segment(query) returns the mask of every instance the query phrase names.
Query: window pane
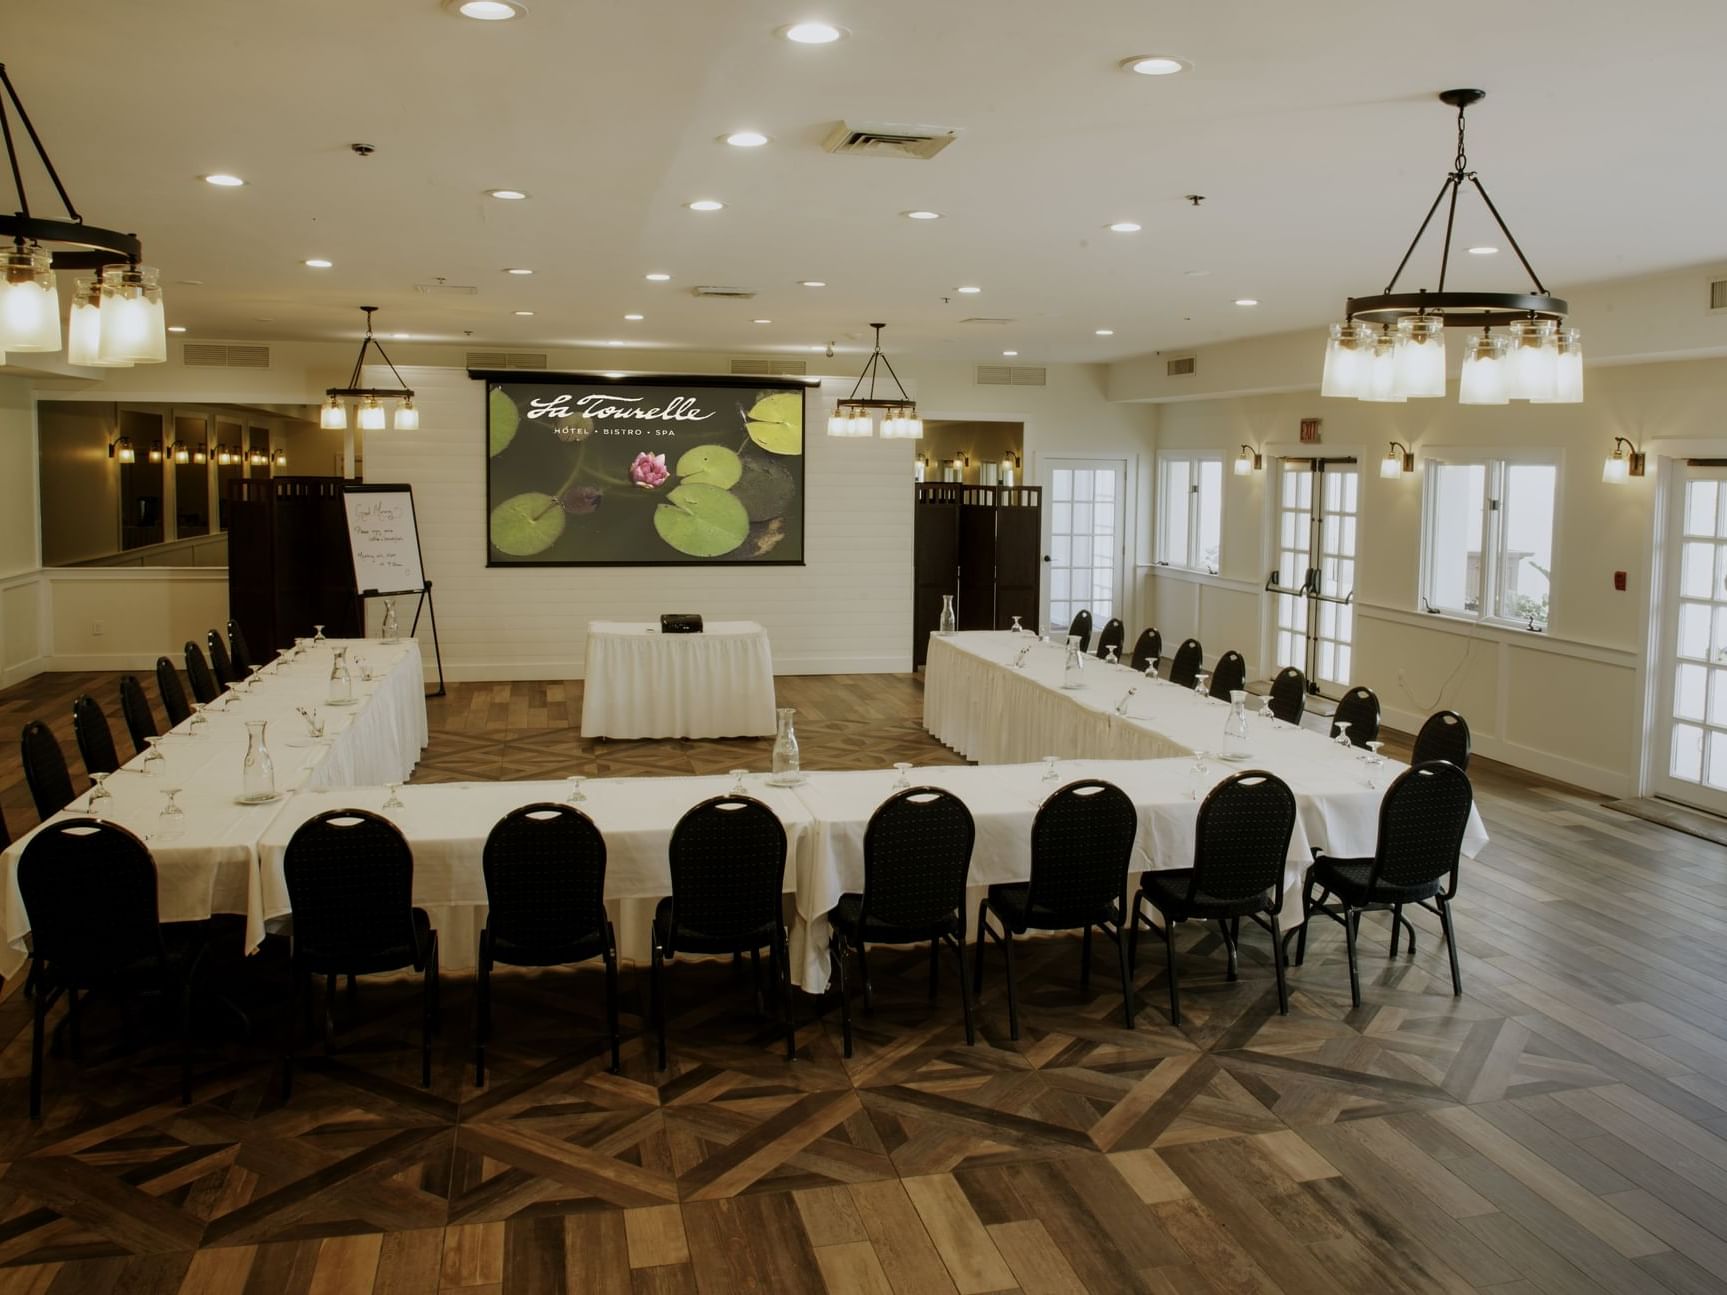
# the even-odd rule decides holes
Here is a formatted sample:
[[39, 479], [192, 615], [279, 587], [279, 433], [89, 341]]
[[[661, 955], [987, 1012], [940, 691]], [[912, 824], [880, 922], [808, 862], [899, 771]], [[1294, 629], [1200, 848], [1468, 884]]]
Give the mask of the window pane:
[[1052, 499], [1058, 501], [1067, 501], [1072, 499], [1072, 471], [1068, 469], [1055, 469], [1052, 474]]
[[1221, 461], [1206, 461], [1199, 464], [1198, 527], [1196, 564], [1214, 573], [1220, 570], [1221, 521], [1223, 466]]
[[1091, 502], [1075, 502], [1072, 506], [1072, 532], [1077, 537], [1088, 537], [1092, 532], [1092, 517], [1094, 506]]
[[1711, 536], [1716, 533], [1716, 508], [1718, 483], [1714, 481], [1694, 481], [1687, 484], [1685, 510], [1685, 533], [1690, 535]]
[[1070, 534], [1072, 530], [1072, 507], [1070, 503], [1059, 502], [1052, 505], [1051, 520], [1051, 530], [1052, 536]]
[[1073, 471], [1073, 497], [1075, 501], [1090, 501], [1093, 497], [1093, 471], [1088, 469]]
[[1674, 696], [1674, 715], [1679, 718], [1701, 721], [1705, 715], [1705, 697], [1707, 678], [1707, 669], [1701, 665], [1681, 664], [1677, 667]]
[[1680, 592], [1683, 597], [1710, 599], [1713, 591], [1714, 544], [1699, 542], [1686, 542], [1683, 547], [1680, 579], [1681, 583]]
[[1711, 787], [1720, 788], [1727, 788], [1727, 733], [1710, 731], [1708, 735], [1708, 762], [1704, 781]]
[[1710, 652], [1711, 609], [1707, 605], [1687, 602], [1680, 605], [1679, 616], [1678, 652], [1680, 656], [1700, 660], [1708, 659]]
[[1712, 725], [1719, 725], [1727, 727], [1727, 670], [1711, 670], [1708, 710], [1708, 722]]
[[1514, 464], [1506, 467], [1500, 524], [1499, 616], [1546, 626], [1549, 614], [1553, 521], [1558, 469], [1552, 465]]
[[1064, 568], [1070, 564], [1070, 538], [1064, 535], [1060, 536], [1051, 535], [1051, 565]]
[[1051, 588], [1052, 610], [1058, 600], [1066, 600], [1069, 596], [1069, 571], [1065, 569], [1052, 567], [1050, 574]]
[[1101, 501], [1112, 501], [1115, 497], [1116, 473], [1112, 470], [1097, 470], [1095, 474], [1094, 491], [1095, 499]]
[[1160, 554], [1162, 560], [1173, 565], [1189, 565], [1188, 542], [1189, 470], [1191, 465], [1186, 461], [1172, 461], [1165, 464], [1162, 497], [1162, 510]]
[[1670, 772], [1673, 777], [1690, 781], [1700, 781], [1702, 774], [1702, 745], [1704, 730], [1690, 725], [1677, 724], [1673, 726]]
[[1444, 610], [1473, 613], [1480, 611], [1482, 517], [1484, 506], [1486, 474], [1485, 466], [1436, 463], [1431, 466], [1432, 477], [1430, 514], [1428, 521], [1428, 588], [1425, 594], [1431, 606]]

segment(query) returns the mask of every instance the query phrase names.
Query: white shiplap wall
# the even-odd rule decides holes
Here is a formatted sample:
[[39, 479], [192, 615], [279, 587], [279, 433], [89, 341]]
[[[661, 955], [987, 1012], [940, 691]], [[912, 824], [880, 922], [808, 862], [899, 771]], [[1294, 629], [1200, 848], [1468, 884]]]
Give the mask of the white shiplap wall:
[[[366, 480], [413, 485], [426, 575], [433, 584], [445, 671], [450, 680], [563, 679], [581, 677], [589, 620], [654, 620], [663, 612], [698, 612], [710, 620], [753, 619], [767, 627], [778, 673], [896, 672], [910, 669], [912, 573], [912, 442], [831, 440], [822, 433], [833, 393], [811, 392], [806, 409], [806, 566], [487, 569], [485, 386], [458, 369], [427, 367], [403, 370], [422, 415], [418, 434], [372, 433], [363, 447]], [[432, 642], [423, 622], [420, 637], [430, 664]]]

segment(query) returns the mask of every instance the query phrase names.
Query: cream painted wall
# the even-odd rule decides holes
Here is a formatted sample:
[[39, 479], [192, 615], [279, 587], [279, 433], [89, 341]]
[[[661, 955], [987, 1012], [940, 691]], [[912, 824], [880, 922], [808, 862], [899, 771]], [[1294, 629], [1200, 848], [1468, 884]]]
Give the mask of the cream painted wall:
[[37, 512], [35, 422], [30, 383], [24, 379], [0, 376], [0, 685], [7, 685], [29, 677], [41, 668], [44, 597], [38, 574], [40, 565]]

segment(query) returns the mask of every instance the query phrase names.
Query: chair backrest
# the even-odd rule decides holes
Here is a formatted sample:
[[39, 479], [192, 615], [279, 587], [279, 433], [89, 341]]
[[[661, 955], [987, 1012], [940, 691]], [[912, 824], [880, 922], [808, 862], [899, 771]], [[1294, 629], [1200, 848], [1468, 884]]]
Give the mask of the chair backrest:
[[236, 680], [236, 674], [224, 638], [219, 631], [211, 629], [206, 636], [209, 652], [210, 667], [219, 688], [226, 689]]
[[88, 774], [111, 773], [118, 768], [120, 763], [106, 716], [95, 699], [86, 694], [75, 698], [73, 705], [73, 725], [77, 746]]
[[1179, 646], [1172, 661], [1170, 677], [1171, 682], [1183, 687], [1192, 688], [1195, 684], [1199, 670], [1203, 662], [1203, 649], [1198, 640], [1189, 638]]
[[115, 823], [88, 818], [73, 818], [44, 826], [25, 845], [17, 866], [17, 883], [30, 922], [33, 957], [54, 985], [81, 987], [112, 978], [145, 957], [163, 957], [164, 949], [158, 917], [157, 869], [147, 848], [137, 836]]
[[1062, 926], [1090, 923], [1114, 901], [1125, 904], [1128, 872], [1138, 825], [1138, 814], [1130, 798], [1119, 787], [1102, 780], [1080, 780], [1060, 788], [1042, 803], [1032, 826], [1028, 908], [1051, 913]]
[[219, 694], [219, 689], [200, 648], [196, 642], [188, 641], [184, 648], [187, 676], [194, 699], [200, 703], [213, 702]]
[[58, 742], [46, 725], [37, 719], [26, 724], [21, 734], [21, 752], [25, 775], [39, 819], [46, 820], [66, 807], [72, 800], [75, 794], [63, 754]]
[[1299, 724], [1305, 709], [1306, 684], [1305, 675], [1297, 666], [1286, 666], [1273, 678], [1270, 689], [1270, 709], [1277, 718], [1291, 724]]
[[235, 620], [230, 619], [227, 623], [227, 631], [231, 655], [232, 668], [237, 672], [237, 677], [246, 677], [257, 663], [250, 652], [242, 629]]
[[1245, 689], [1246, 662], [1239, 652], [1231, 650], [1224, 653], [1216, 664], [1209, 683], [1209, 696], [1228, 700], [1231, 692]]
[[1273, 911], [1281, 907], [1288, 852], [1297, 812], [1294, 793], [1279, 777], [1264, 770], [1247, 770], [1215, 786], [1200, 807], [1196, 829], [1194, 866], [1189, 899], [1199, 896], [1231, 903], [1270, 892]]
[[1130, 663], [1134, 669], [1143, 672], [1154, 662], [1162, 657], [1161, 633], [1154, 627], [1147, 627], [1141, 634], [1137, 640], [1132, 654]]
[[1369, 881], [1369, 899], [1378, 886], [1409, 887], [1429, 883], [1451, 873], [1453, 885], [1472, 805], [1472, 787], [1466, 774], [1456, 766], [1441, 760], [1413, 766], [1392, 783], [1381, 803], [1378, 842]]
[[1470, 732], [1467, 723], [1460, 714], [1451, 710], [1442, 710], [1427, 718], [1418, 734], [1414, 746], [1412, 764], [1420, 764], [1441, 759], [1456, 766], [1467, 772], [1471, 751]]
[[603, 897], [608, 853], [601, 833], [588, 816], [569, 804], [539, 803], [517, 808], [493, 826], [484, 847], [483, 868], [489, 906], [488, 925], [493, 939], [528, 948], [552, 950], [605, 929], [607, 918]]
[[178, 672], [168, 656], [160, 656], [156, 664], [156, 676], [159, 693], [170, 728], [180, 724], [190, 716], [191, 712]]
[[1348, 723], [1347, 737], [1351, 745], [1364, 748], [1366, 743], [1377, 739], [1380, 725], [1380, 704], [1375, 692], [1364, 686], [1355, 686], [1348, 690], [1338, 704], [1333, 716], [1330, 734], [1334, 739], [1338, 733], [1337, 725], [1341, 722]]
[[1119, 618], [1111, 618], [1098, 636], [1097, 655], [1100, 659], [1106, 658], [1111, 647], [1116, 650], [1118, 658], [1125, 645], [1125, 625]]
[[975, 823], [965, 803], [948, 791], [930, 786], [916, 786], [897, 792], [876, 808], [865, 830], [862, 921], [918, 930], [932, 929], [959, 912], [962, 920], [967, 876], [975, 837]]
[[725, 795], [706, 800], [687, 811], [675, 826], [669, 845], [673, 941], [678, 931], [689, 930], [717, 940], [740, 940], [781, 919], [787, 844], [784, 826], [767, 805], [751, 796]]
[[135, 675], [127, 674], [120, 679], [119, 690], [122, 712], [135, 752], [142, 753], [146, 747], [146, 737], [159, 735], [154, 715], [142, 685]]
[[359, 809], [333, 809], [310, 818], [295, 831], [284, 854], [283, 870], [293, 916], [292, 933], [294, 957], [316, 970], [341, 971], [388, 962], [394, 968], [412, 963], [416, 950], [412, 914], [413, 857], [409, 845], [398, 828], [384, 817]]
[[1088, 651], [1092, 632], [1092, 616], [1089, 610], [1082, 610], [1074, 616], [1068, 631], [1068, 636], [1077, 636], [1079, 640], [1079, 647], [1082, 652]]
[[0, 852], [9, 847], [12, 843], [13, 838], [2, 811], [0, 813]]

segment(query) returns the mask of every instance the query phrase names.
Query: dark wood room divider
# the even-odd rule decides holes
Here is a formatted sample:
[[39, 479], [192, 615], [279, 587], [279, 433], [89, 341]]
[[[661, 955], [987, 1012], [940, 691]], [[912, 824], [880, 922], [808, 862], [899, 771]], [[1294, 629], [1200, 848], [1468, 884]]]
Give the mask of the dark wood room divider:
[[957, 629], [1008, 628], [1016, 614], [1028, 628], [1035, 625], [1040, 610], [1041, 546], [1041, 488], [1033, 486], [1004, 487], [932, 482], [915, 485], [913, 651], [914, 670], [924, 665], [929, 634], [938, 628], [943, 594], [955, 595]]

